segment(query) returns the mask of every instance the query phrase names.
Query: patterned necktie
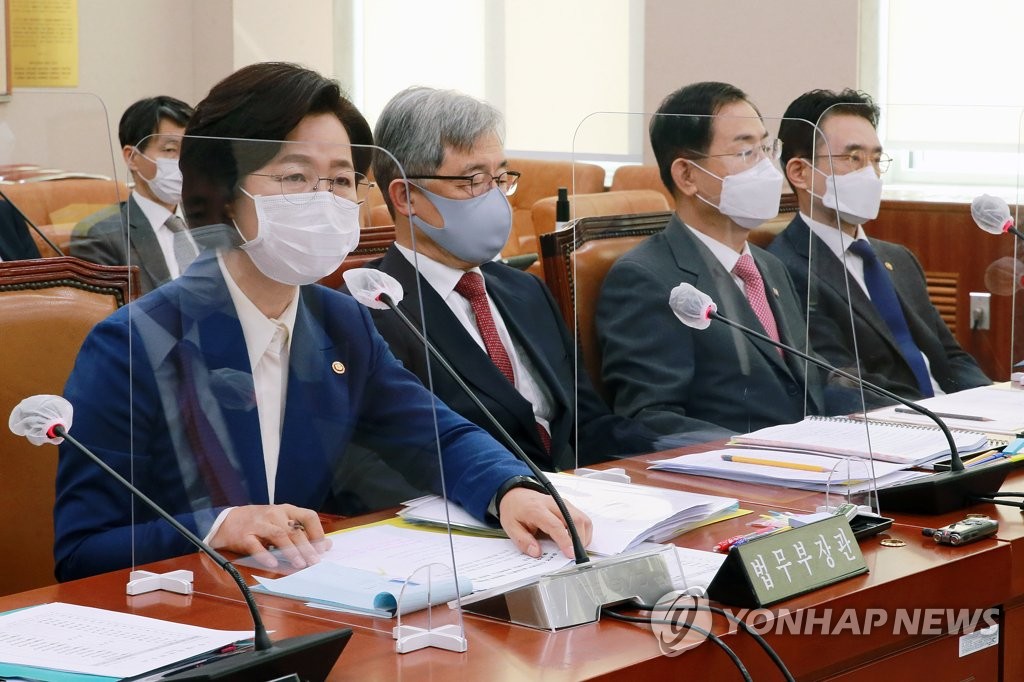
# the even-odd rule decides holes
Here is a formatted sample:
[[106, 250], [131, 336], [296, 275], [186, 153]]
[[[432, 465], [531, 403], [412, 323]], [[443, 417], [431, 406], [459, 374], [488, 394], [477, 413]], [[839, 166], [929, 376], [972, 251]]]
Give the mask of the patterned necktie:
[[932, 397], [934, 393], [928, 371], [920, 350], [913, 339], [899, 301], [895, 288], [889, 275], [869, 242], [863, 239], [857, 239], [850, 245], [849, 250], [862, 258], [864, 267], [864, 279], [872, 302], [889, 328], [904, 358], [914, 373], [921, 394], [925, 397]]
[[179, 269], [179, 274], [184, 272], [195, 259], [198, 253], [187, 235], [188, 230], [184, 222], [177, 216], [173, 214], [165, 221], [165, 226], [173, 233], [173, 251], [175, 259]]
[[743, 254], [733, 268], [733, 273], [743, 281], [745, 294], [750, 306], [760, 322], [767, 336], [776, 341], [780, 341], [777, 325], [768, 301], [763, 279], [751, 255]]
[[[469, 301], [474, 314], [479, 332], [483, 340], [486, 350], [492, 361], [511, 384], [515, 387], [515, 379], [512, 363], [507, 351], [500, 338], [487, 298], [483, 278], [479, 273], [465, 272], [455, 287], [454, 291]], [[546, 451], [550, 452], [551, 445], [550, 434], [539, 421], [536, 426], [539, 437]]]

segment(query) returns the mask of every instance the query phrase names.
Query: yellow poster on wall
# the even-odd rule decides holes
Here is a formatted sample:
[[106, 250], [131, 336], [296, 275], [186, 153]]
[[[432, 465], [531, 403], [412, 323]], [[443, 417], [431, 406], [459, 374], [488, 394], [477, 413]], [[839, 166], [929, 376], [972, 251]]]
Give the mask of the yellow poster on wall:
[[11, 70], [13, 87], [76, 87], [78, 83], [78, 37], [77, 0], [8, 0], [9, 8]]

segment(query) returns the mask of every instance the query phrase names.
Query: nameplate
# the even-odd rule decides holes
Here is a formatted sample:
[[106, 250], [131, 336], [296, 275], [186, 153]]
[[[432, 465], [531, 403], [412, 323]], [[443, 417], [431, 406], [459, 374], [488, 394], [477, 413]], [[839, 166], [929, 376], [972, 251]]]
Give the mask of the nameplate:
[[725, 604], [754, 608], [758, 608], [791, 598], [866, 572], [868, 568], [846, 517], [837, 516], [783, 532], [768, 535], [732, 548], [708, 589], [708, 597]]

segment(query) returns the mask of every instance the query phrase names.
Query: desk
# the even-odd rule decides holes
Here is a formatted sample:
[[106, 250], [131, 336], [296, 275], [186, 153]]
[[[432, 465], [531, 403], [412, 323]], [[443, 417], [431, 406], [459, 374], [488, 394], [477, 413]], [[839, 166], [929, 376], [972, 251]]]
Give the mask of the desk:
[[[429, 649], [404, 655], [395, 654], [389, 631], [394, 621], [326, 612], [306, 607], [299, 602], [263, 595], [258, 597], [267, 627], [279, 638], [341, 626], [354, 628], [354, 635], [330, 679], [345, 680], [517, 680], [542, 675], [544, 680], [633, 679], [646, 675], [666, 677], [700, 671], [699, 679], [730, 680], [741, 678], [721, 651], [707, 643], [675, 657], [662, 656], [648, 627], [609, 621], [551, 634], [466, 616], [469, 651], [465, 655]], [[920, 534], [920, 527], [899, 523], [887, 534], [907, 541], [905, 548], [882, 548], [877, 537], [862, 544], [870, 572], [775, 606], [821, 618], [831, 612], [831, 629], [835, 629], [843, 610], [885, 609], [891, 624], [897, 609], [933, 608], [982, 609], [1012, 602], [1017, 593], [1011, 578], [1014, 554], [1010, 542], [990, 539], [959, 548], [938, 546]], [[889, 626], [866, 634], [799, 634], [771, 632], [765, 636], [797, 678], [849, 680], [905, 677], [912, 678], [998, 680], [1000, 651], [994, 647], [959, 659], [956, 636], [894, 634]], [[195, 594], [189, 597], [161, 593], [128, 598], [124, 593], [127, 570], [0, 598], [0, 610], [57, 600], [212, 627], [241, 630], [251, 625], [231, 580], [203, 556], [192, 555], [146, 566], [154, 572], [185, 568], [195, 571]], [[716, 619], [716, 629], [744, 661], [756, 681], [782, 678], [749, 637], [732, 632]], [[734, 519], [697, 530], [678, 539], [681, 545], [707, 549], [720, 539], [743, 531], [750, 517]], [[707, 490], [712, 480], [650, 472], [669, 487]], [[753, 487], [761, 498], [790, 494]], [[628, 464], [640, 483], [643, 461]], [[410, 617], [409, 623], [422, 624], [425, 612]], [[731, 497], [749, 488], [732, 483]], [[442, 606], [434, 612], [445, 618], [449, 611]], [[972, 590], [957, 589], [970, 579]], [[761, 512], [768, 506], [744, 504]]]

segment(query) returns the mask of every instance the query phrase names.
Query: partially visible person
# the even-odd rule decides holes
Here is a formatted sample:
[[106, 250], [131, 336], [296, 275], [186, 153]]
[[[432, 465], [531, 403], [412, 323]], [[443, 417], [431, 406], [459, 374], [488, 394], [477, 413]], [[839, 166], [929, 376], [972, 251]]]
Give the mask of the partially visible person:
[[118, 133], [123, 157], [132, 179], [133, 189], [127, 200], [91, 215], [75, 226], [70, 240], [70, 255], [104, 265], [139, 265], [141, 293], [146, 293], [180, 275], [196, 256], [197, 249], [176, 209], [181, 199], [181, 172], [177, 166], [183, 133], [194, 110], [185, 102], [168, 96], [156, 96], [134, 102], [121, 117]]
[[[798, 198], [800, 212], [768, 248], [785, 263], [803, 300], [810, 298], [809, 327], [811, 345], [830, 362], [909, 400], [991, 384], [972, 357], [961, 348], [929, 298], [924, 271], [914, 255], [904, 246], [867, 237], [863, 225], [878, 215], [882, 191], [881, 176], [890, 163], [876, 132], [880, 110], [867, 94], [849, 89], [839, 92], [813, 89], [792, 101], [780, 126], [782, 160], [789, 183]], [[867, 393], [869, 407], [887, 402]]]
[[[381, 261], [371, 264], [397, 279], [407, 294], [399, 308], [419, 326], [425, 316], [427, 337], [530, 458], [547, 469], [563, 469], [657, 449], [655, 434], [610, 412], [592, 386], [551, 293], [537, 277], [494, 261], [510, 235], [513, 212], [506, 197], [515, 191], [520, 174], [510, 167], [504, 152], [502, 115], [488, 104], [454, 91], [417, 87], [400, 92], [384, 107], [375, 130], [378, 144], [392, 153], [407, 177], [387, 154], [375, 156], [374, 173], [395, 224], [396, 240]], [[499, 432], [482, 410], [432, 358], [428, 366], [422, 343], [391, 310], [373, 311], [375, 324], [400, 360], [452, 408], [502, 441]], [[422, 292], [423, 316], [417, 292]]]
[[40, 258], [40, 253], [25, 221], [10, 202], [0, 199], [0, 261], [11, 261]]
[[821, 375], [801, 360], [717, 322], [701, 332], [682, 325], [668, 305], [671, 290], [684, 281], [712, 296], [722, 315], [789, 345], [802, 346], [804, 323], [801, 304], [790, 277], [778, 259], [746, 241], [751, 229], [778, 214], [783, 178], [776, 166], [778, 142], [770, 138], [757, 110], [742, 90], [726, 83], [702, 82], [683, 87], [666, 97], [650, 123], [650, 138], [663, 182], [675, 199], [675, 212], [662, 232], [655, 234], [617, 260], [604, 281], [596, 309], [596, 326], [602, 353], [603, 375], [617, 413], [635, 418], [661, 434], [715, 428], [743, 433], [776, 424], [794, 422], [824, 409]]
[[[394, 358], [365, 309], [350, 297], [313, 283], [335, 270], [358, 241], [360, 195], [371, 158], [369, 149], [349, 146], [372, 144], [370, 127], [333, 81], [293, 64], [265, 63], [246, 66], [217, 84], [198, 106], [182, 146], [183, 203], [190, 226], [206, 250], [183, 276], [125, 307], [96, 326], [84, 343], [64, 392], [74, 407], [76, 437], [217, 549], [251, 555], [266, 566], [277, 565], [271, 546], [296, 568], [318, 562], [325, 536], [317, 512], [332, 499], [332, 480], [351, 442], [378, 452], [401, 469], [426, 478], [436, 492], [444, 481], [448, 496], [480, 520], [498, 521], [521, 550], [538, 557], [541, 549], [533, 533], [547, 532], [569, 556], [572, 543], [551, 497], [538, 491], [528, 469], [483, 431], [442, 405]], [[132, 505], [127, 492], [66, 444], [60, 449], [55, 516], [55, 553], [58, 578], [66, 580], [187, 553], [194, 549], [163, 521]], [[589, 518], [574, 512], [584, 543], [590, 539]]]

